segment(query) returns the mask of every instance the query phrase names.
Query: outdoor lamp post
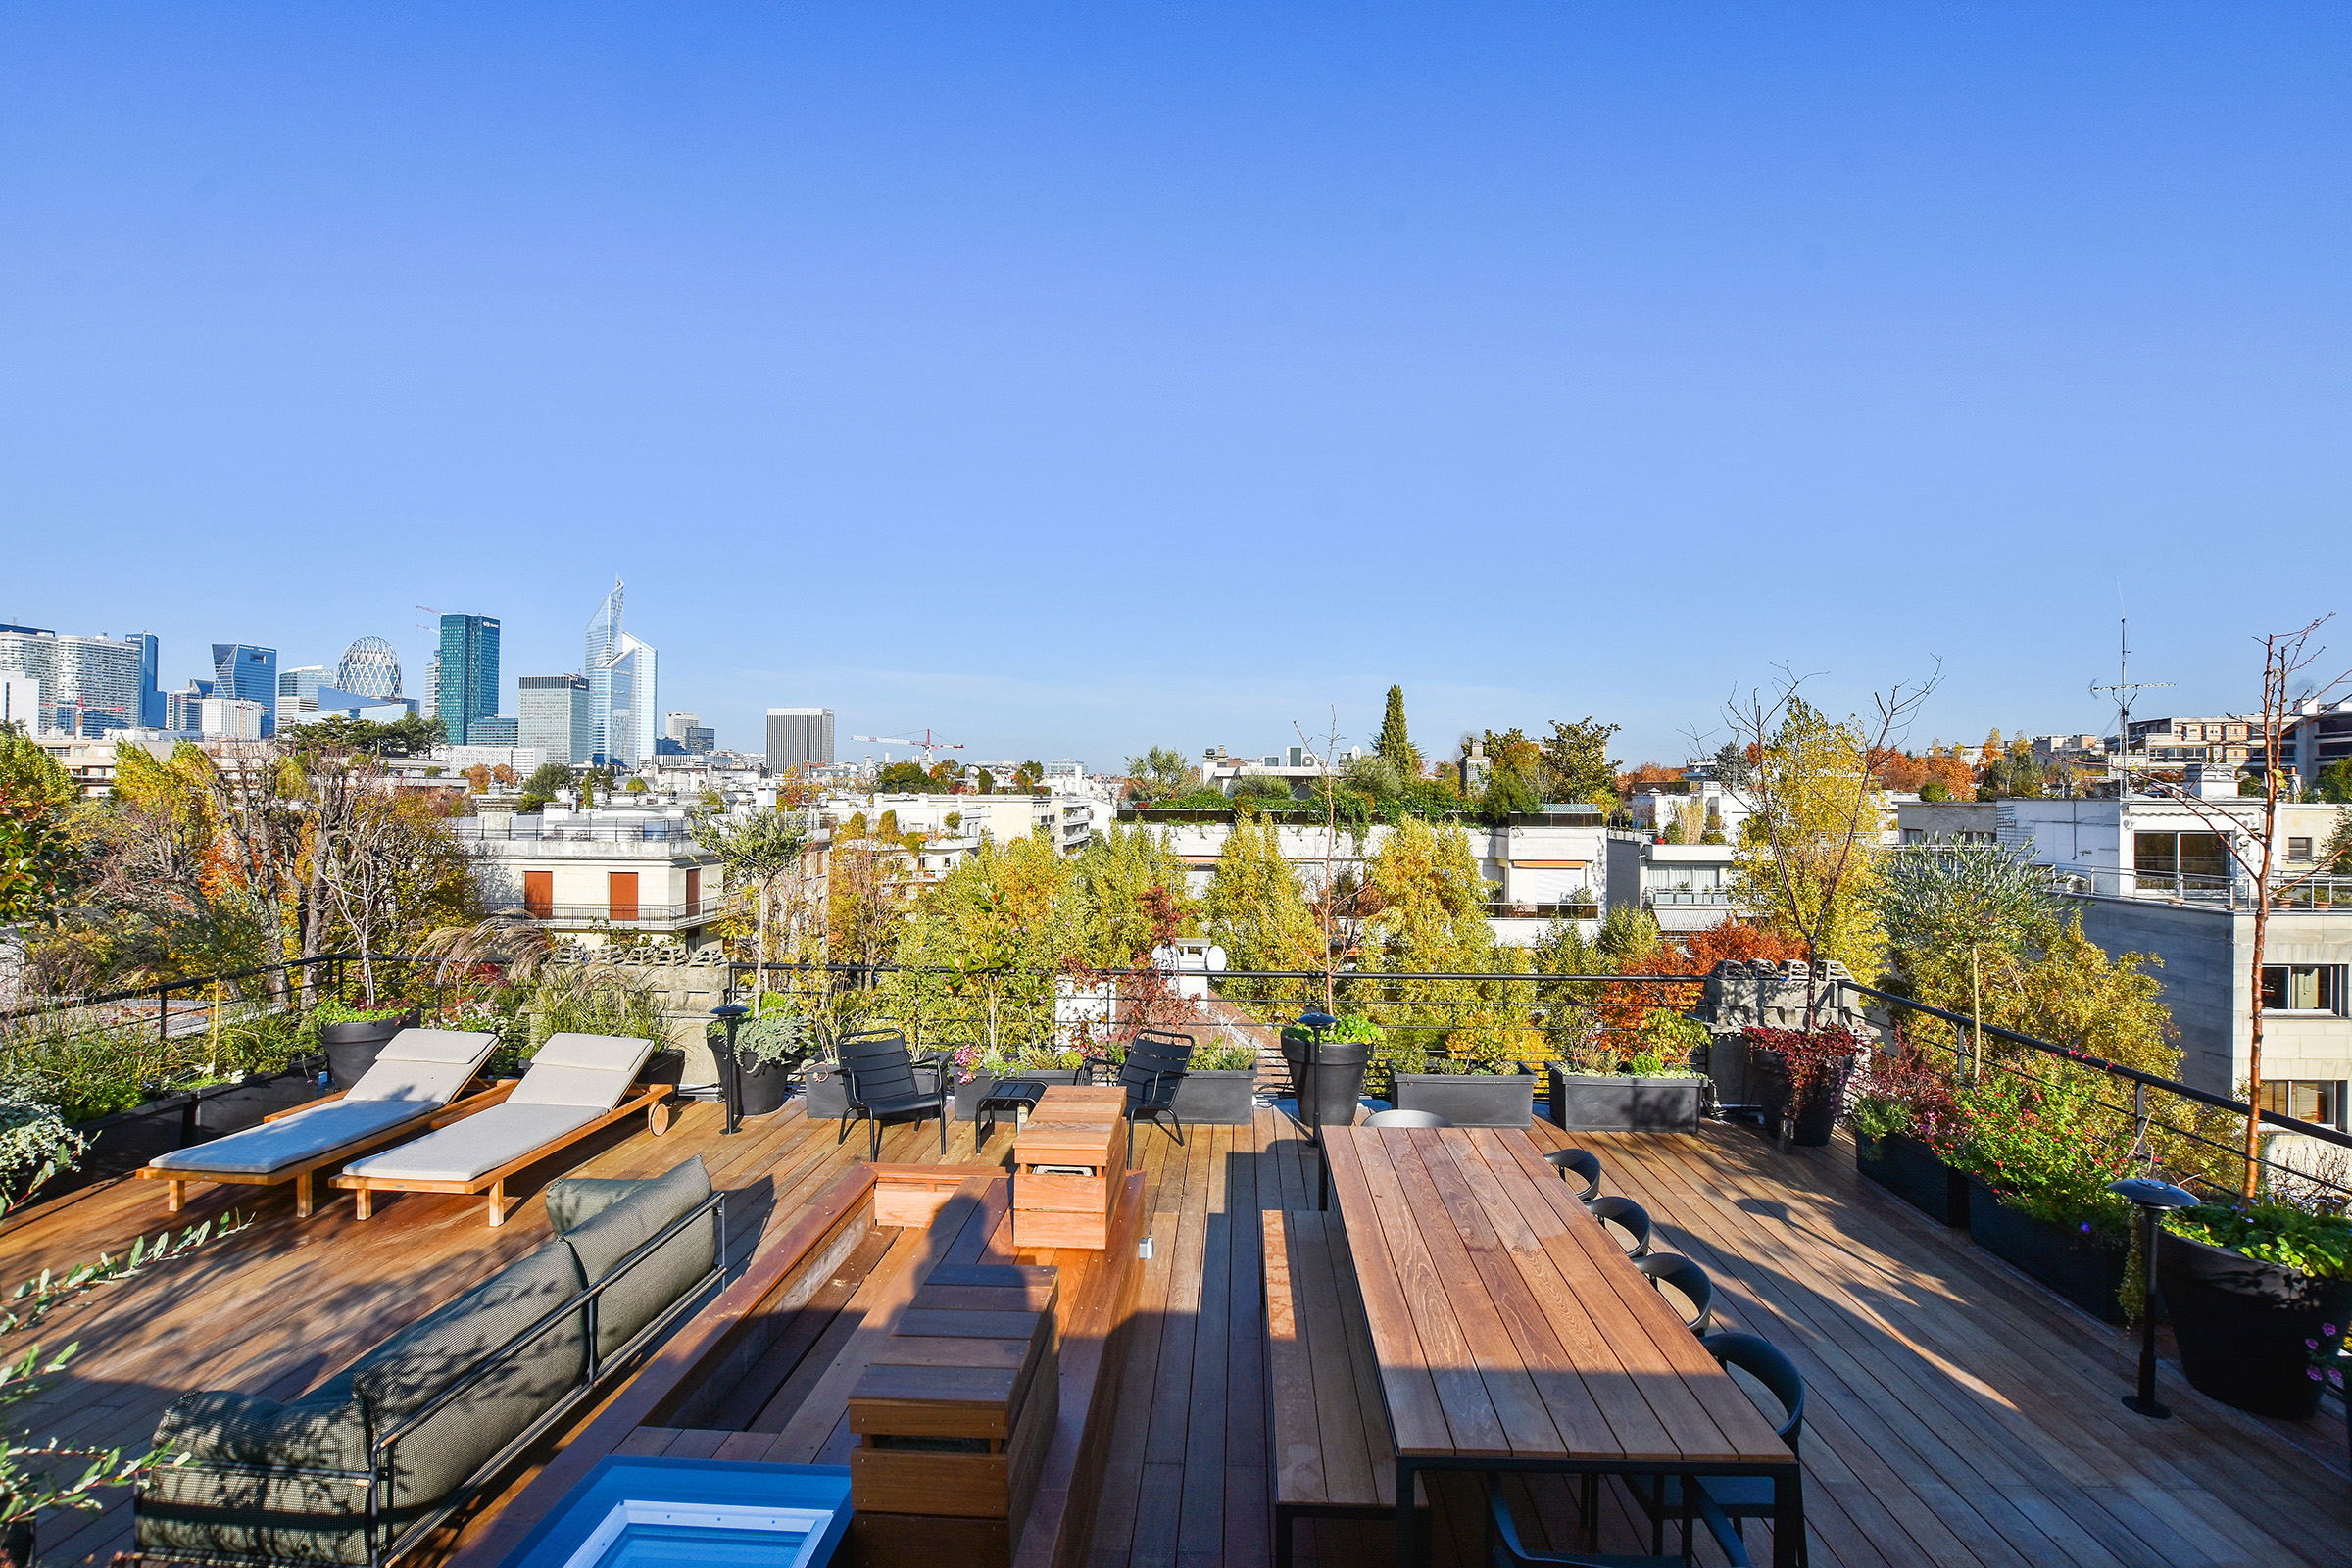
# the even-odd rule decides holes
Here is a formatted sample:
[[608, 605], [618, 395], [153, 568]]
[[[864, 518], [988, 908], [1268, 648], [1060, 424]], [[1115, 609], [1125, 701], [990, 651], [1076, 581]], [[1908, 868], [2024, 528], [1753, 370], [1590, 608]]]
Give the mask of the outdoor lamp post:
[[1316, 1093], [1318, 1064], [1325, 1031], [1336, 1024], [1336, 1018], [1318, 1009], [1301, 1013], [1297, 1023], [1312, 1031], [1313, 1039], [1306, 1054], [1306, 1063], [1303, 1107], [1308, 1110], [1307, 1124], [1310, 1129], [1310, 1139], [1318, 1153], [1318, 1209], [1328, 1209], [1328, 1161], [1321, 1131], [1321, 1105]]
[[2180, 1187], [2151, 1178], [2128, 1178], [2109, 1183], [2106, 1190], [2132, 1203], [2137, 1210], [2138, 1231], [2145, 1271], [2142, 1310], [2142, 1339], [2136, 1394], [2123, 1397], [2122, 1404], [2143, 1416], [2160, 1419], [2169, 1418], [2171, 1410], [2156, 1399], [2156, 1348], [2155, 1301], [2157, 1287], [2156, 1251], [2158, 1223], [2161, 1212], [2195, 1205], [2200, 1200]]
[[739, 1004], [727, 1003], [711, 1009], [712, 1014], [724, 1020], [726, 1031], [726, 1047], [718, 1062], [722, 1094], [726, 1111], [726, 1121], [721, 1135], [734, 1135], [740, 1131], [741, 1102], [740, 1072], [735, 1044], [740, 1021], [751, 1009]]

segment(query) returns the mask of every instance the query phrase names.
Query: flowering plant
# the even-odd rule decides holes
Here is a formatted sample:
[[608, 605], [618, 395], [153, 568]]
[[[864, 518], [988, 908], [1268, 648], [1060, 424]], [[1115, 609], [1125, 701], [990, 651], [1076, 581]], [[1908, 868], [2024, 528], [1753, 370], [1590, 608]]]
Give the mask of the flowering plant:
[[2306, 1339], [2305, 1343], [2310, 1355], [2309, 1377], [2316, 1382], [2326, 1382], [2342, 1392], [2346, 1387], [2344, 1366], [2352, 1361], [2352, 1334], [2341, 1325], [2324, 1322], [2319, 1339]]
[[1848, 1029], [1841, 1027], [1807, 1032], [1752, 1027], [1742, 1033], [1751, 1052], [1773, 1054], [1788, 1077], [1791, 1103], [1802, 1103], [1816, 1085], [1832, 1079], [1841, 1064], [1849, 1061], [1863, 1049], [1862, 1042]]
[[1997, 1072], [1966, 1092], [1962, 1103], [1968, 1130], [1953, 1158], [1994, 1191], [2004, 1206], [2091, 1235], [2125, 1236], [2131, 1228], [2132, 1205], [2105, 1189], [2115, 1180], [2143, 1173], [2128, 1133], [2120, 1138], [2111, 1113], [2099, 1102], [2096, 1084], [2085, 1076], [2065, 1075], [2037, 1081]]
[[1874, 1140], [1897, 1133], [1911, 1136], [1944, 1153], [1957, 1147], [1966, 1137], [1966, 1121], [1950, 1079], [1911, 1044], [1905, 1041], [1895, 1054], [1877, 1054], [1868, 1058], [1867, 1082], [1855, 1100], [1851, 1113], [1856, 1130], [1862, 1137]]

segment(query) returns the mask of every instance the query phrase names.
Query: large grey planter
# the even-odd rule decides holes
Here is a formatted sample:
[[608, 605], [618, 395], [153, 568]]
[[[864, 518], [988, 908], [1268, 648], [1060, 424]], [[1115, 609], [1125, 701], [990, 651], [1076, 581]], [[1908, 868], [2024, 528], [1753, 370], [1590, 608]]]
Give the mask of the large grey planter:
[[1397, 1109], [1428, 1111], [1444, 1117], [1456, 1126], [1528, 1128], [1532, 1123], [1535, 1080], [1531, 1074], [1431, 1074], [1396, 1073], [1394, 1097]]
[[348, 1089], [373, 1065], [383, 1047], [404, 1029], [417, 1025], [418, 1012], [412, 1010], [398, 1018], [319, 1025], [318, 1033], [321, 1049], [327, 1057], [335, 1089]]
[[1702, 1076], [1649, 1076], [1569, 1073], [1554, 1065], [1548, 1067], [1550, 1119], [1563, 1130], [1626, 1132], [1697, 1132], [1703, 1093], [1707, 1080]]
[[1174, 1102], [1175, 1114], [1188, 1126], [1248, 1126], [1253, 1121], [1255, 1105], [1254, 1095], [1256, 1073], [1254, 1069], [1191, 1070], [1179, 1087]]

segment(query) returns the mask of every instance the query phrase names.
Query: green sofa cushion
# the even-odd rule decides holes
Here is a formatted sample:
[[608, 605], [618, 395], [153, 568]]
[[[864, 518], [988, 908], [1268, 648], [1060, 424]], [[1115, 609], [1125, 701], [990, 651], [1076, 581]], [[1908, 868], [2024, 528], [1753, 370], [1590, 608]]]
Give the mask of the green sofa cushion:
[[[592, 1285], [602, 1282], [633, 1251], [706, 1200], [712, 1192], [708, 1173], [699, 1156], [690, 1158], [660, 1178], [628, 1183], [607, 1182], [567, 1202], [566, 1208], [584, 1208], [598, 1200], [609, 1200], [565, 1231], [562, 1239], [576, 1254], [583, 1277]], [[716, 1216], [710, 1216], [684, 1231], [625, 1271], [601, 1297], [597, 1320], [597, 1353], [601, 1357], [612, 1354], [695, 1285], [711, 1268], [716, 1255]], [[632, 1189], [623, 1195], [611, 1192], [621, 1187]]]
[[[352, 1369], [353, 1387], [368, 1413], [371, 1434], [378, 1439], [425, 1405], [454, 1379], [585, 1288], [573, 1250], [561, 1239], [550, 1243], [394, 1337], [361, 1359]], [[394, 1447], [394, 1506], [428, 1503], [451, 1492], [577, 1385], [585, 1371], [585, 1331], [579, 1313], [562, 1316], [462, 1396], [402, 1436]]]
[[622, 1200], [635, 1194], [648, 1184], [644, 1179], [566, 1177], [550, 1182], [544, 1192], [547, 1210], [555, 1235], [564, 1235]]
[[[142, 1482], [134, 1509], [134, 1540], [141, 1550], [169, 1562], [174, 1552], [212, 1552], [314, 1564], [358, 1565], [368, 1563], [366, 1484], [294, 1471], [263, 1475], [227, 1474], [190, 1466], [162, 1468]], [[396, 1530], [404, 1520], [397, 1512], [389, 1522]]]

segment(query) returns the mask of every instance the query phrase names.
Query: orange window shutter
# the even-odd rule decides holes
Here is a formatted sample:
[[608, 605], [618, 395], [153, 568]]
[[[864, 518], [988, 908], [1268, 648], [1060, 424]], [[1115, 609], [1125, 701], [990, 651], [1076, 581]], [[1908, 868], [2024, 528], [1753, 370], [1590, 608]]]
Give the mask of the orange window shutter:
[[638, 873], [609, 872], [609, 918], [615, 922], [634, 922], [638, 917]]

